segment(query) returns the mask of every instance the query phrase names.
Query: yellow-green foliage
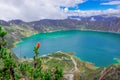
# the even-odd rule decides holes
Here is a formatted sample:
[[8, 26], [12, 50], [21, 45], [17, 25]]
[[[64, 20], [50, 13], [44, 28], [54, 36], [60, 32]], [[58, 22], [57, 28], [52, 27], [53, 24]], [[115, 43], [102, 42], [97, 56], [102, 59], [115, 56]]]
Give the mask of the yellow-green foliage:
[[69, 55], [68, 54], [70, 53], [64, 52], [55, 52], [57, 53], [53, 53], [48, 55], [44, 57], [42, 57], [44, 61], [44, 65], [49, 68], [51, 68], [55, 66], [55, 65], [59, 65], [60, 67], [64, 68], [65, 71], [70, 71], [73, 67], [74, 69], [74, 65]]

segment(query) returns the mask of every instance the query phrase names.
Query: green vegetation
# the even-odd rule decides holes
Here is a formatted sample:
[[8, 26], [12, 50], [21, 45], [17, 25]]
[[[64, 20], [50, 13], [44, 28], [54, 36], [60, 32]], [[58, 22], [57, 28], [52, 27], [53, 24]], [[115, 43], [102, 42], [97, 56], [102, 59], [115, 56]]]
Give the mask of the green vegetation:
[[10, 42], [9, 45], [7, 45], [8, 48], [12, 48], [15, 47], [16, 43], [22, 40], [20, 39], [26, 37], [27, 37], [33, 34], [38, 33], [37, 31], [33, 30], [32, 30], [29, 28], [21, 26], [15, 25], [11, 25], [13, 26], [4, 26], [5, 31], [6, 31], [10, 34], [7, 34], [5, 38]]
[[17, 67], [14, 59], [11, 55], [11, 52], [8, 51], [6, 47], [7, 43], [7, 42], [4, 38], [7, 33], [8, 32], [3, 31], [1, 26], [0, 29], [0, 58], [1, 62], [3, 65], [3, 66], [0, 70], [0, 77], [1, 79], [5, 79], [9, 80], [10, 79], [15, 80], [15, 68]]
[[15, 58], [12, 56], [12, 52], [11, 52], [6, 48], [7, 42], [5, 39], [6, 34], [7, 34], [6, 32], [2, 30], [2, 27], [0, 27], [0, 64], [1, 62], [0, 69], [0, 80], [17, 80], [23, 78], [26, 80], [62, 80], [63, 76], [63, 72], [61, 68], [58, 66], [57, 65], [52, 68], [46, 69], [44, 69], [42, 65], [42, 61], [41, 57], [37, 56], [39, 55], [38, 49], [39, 51], [40, 43], [38, 43], [34, 48], [34, 52], [35, 56], [33, 58], [33, 63], [28, 63], [30, 62], [25, 61], [21, 63], [16, 62]]
[[[109, 73], [105, 76], [103, 80], [105, 79], [106, 80], [119, 80], [118, 76], [120, 76], [119, 74], [120, 70], [119, 68], [120, 66], [119, 64], [108, 66], [110, 67], [102, 67], [98, 68], [100, 67], [95, 67], [92, 63], [88, 62], [85, 62], [74, 56], [73, 53], [69, 52], [61, 52], [59, 51], [54, 53], [41, 57], [44, 62], [44, 64], [45, 68], [50, 67], [52, 67], [54, 65], [58, 65], [63, 68], [64, 68], [64, 72], [65, 74], [67, 73], [68, 75], [72, 73], [74, 75], [76, 75], [76, 73], [79, 75], [79, 79], [82, 80], [99, 80], [99, 79], [103, 73], [111, 67], [113, 67], [113, 70], [109, 71], [111, 72]], [[78, 72], [74, 72], [74, 64], [72, 60], [71, 59], [72, 56], [73, 58], [77, 64], [77, 68], [79, 69], [76, 71]], [[115, 77], [110, 76], [112, 75]]]
[[[25, 56], [24, 59], [20, 59], [13, 53], [7, 48], [8, 46], [6, 39], [6, 37], [7, 33], [0, 27], [0, 80], [18, 80], [22, 79], [29, 80], [61, 80], [68, 74], [67, 76], [72, 76], [69, 74], [71, 74], [75, 75], [74, 79], [79, 80], [77, 79], [84, 80], [99, 80], [102, 75], [108, 70], [112, 67], [112, 69], [101, 79], [106, 80], [119, 80], [120, 78], [120, 64], [112, 65], [106, 68], [102, 67], [100, 68], [96, 68], [92, 63], [86, 62], [83, 61], [73, 55], [73, 53], [69, 52], [57, 52], [44, 56], [38, 56], [39, 54], [40, 43], [38, 42], [36, 46], [34, 48], [34, 57], [31, 59], [27, 59]], [[10, 34], [12, 33], [8, 34], [7, 38], [9, 41], [8, 37], [12, 35]], [[119, 62], [120, 60], [117, 58], [116, 60]], [[17, 34], [21, 33], [20, 30]], [[12, 40], [16, 38], [11, 39]], [[14, 35], [16, 35], [15, 33]], [[10, 30], [11, 32], [11, 29]], [[23, 38], [23, 35], [22, 36]]]
[[58, 65], [63, 68], [64, 68], [65, 71], [70, 71], [73, 67], [74, 69], [74, 65], [69, 55], [66, 55], [70, 53], [65, 52], [55, 52], [57, 53], [53, 53], [48, 55], [44, 57], [42, 57], [44, 61], [44, 65], [47, 67], [48, 67], [52, 68], [53, 66]]

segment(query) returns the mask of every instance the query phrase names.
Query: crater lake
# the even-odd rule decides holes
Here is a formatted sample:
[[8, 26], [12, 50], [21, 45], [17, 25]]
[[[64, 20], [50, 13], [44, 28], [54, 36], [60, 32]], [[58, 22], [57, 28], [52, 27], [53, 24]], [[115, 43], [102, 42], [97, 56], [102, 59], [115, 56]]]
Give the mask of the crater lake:
[[82, 60], [85, 61], [91, 62], [97, 66], [108, 66], [108, 65], [117, 63], [118, 62], [114, 59], [116, 58], [120, 58], [120, 34], [104, 32], [90, 31], [72, 30], [61, 30], [63, 31], [50, 32], [46, 33], [42, 33], [36, 34], [26, 38], [23, 38], [22, 41], [17, 44], [16, 43], [16, 48], [13, 49], [13, 52], [18, 56], [22, 58], [25, 56], [29, 58], [32, 58], [34, 55], [33, 49], [37, 42], [40, 42], [41, 44], [41, 48], [40, 46], [39, 52], [41, 56], [44, 55], [50, 54], [58, 51], [67, 52], [73, 52], [75, 56], [76, 56]]

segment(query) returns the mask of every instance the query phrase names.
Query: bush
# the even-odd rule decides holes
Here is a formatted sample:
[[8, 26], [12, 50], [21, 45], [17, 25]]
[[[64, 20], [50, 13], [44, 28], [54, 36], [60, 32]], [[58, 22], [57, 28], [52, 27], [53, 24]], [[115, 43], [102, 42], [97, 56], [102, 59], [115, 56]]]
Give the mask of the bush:
[[0, 80], [19, 80], [20, 78], [24, 78], [30, 80], [62, 80], [63, 74], [63, 70], [57, 66], [55, 68], [49, 69], [44, 69], [41, 57], [39, 57], [39, 53], [40, 43], [39, 41], [34, 48], [34, 54], [33, 61], [33, 65], [29, 64], [28, 62], [18, 63], [17, 63], [12, 55], [12, 52], [9, 51], [6, 46], [7, 45], [7, 41], [5, 39], [6, 34], [7, 36], [7, 32], [3, 31], [2, 26], [0, 26], [0, 60], [2, 61], [3, 65], [2, 69], [1, 67], [0, 70]]

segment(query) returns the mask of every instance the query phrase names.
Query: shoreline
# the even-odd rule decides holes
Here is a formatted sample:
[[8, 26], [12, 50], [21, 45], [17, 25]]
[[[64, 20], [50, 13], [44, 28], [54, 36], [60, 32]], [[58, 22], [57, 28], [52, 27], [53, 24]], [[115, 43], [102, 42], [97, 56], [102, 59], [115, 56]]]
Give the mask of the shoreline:
[[50, 31], [40, 32], [34, 33], [30, 35], [28, 35], [25, 37], [21, 38], [21, 40], [20, 41], [16, 41], [13, 43], [14, 45], [13, 49], [14, 48], [17, 46], [15, 45], [23, 41], [22, 39], [27, 38], [31, 36], [33, 36], [37, 34], [46, 33], [51, 33], [61, 31], [71, 31], [75, 30], [79, 31], [83, 31], [96, 32], [102, 33], [115, 34], [120, 35], [120, 33], [116, 32], [108, 31], [110, 32], [106, 31], [96, 30], [86, 29], [80, 30], [82, 29], [70, 29], [72, 30], [68, 29], [69, 30], [65, 29], [66, 30], [56, 30]]
[[[95, 32], [102, 33], [113, 34], [120, 35], [120, 33], [116, 32], [110, 32], [112, 31], [107, 32], [107, 31], [96, 30], [84, 29], [86, 30], [77, 29], [73, 29], [69, 30], [68, 28], [68, 30], [66, 29], [64, 30], [56, 30], [50, 31], [40, 32], [34, 33], [30, 35], [28, 35], [25, 37], [21, 38], [21, 40], [20, 41], [16, 41], [14, 44], [13, 42], [14, 46], [12, 49], [17, 47], [17, 44], [23, 41], [22, 39], [27, 38], [31, 36], [33, 36], [37, 34], [46, 33], [51, 33], [61, 31], [75, 31], [73, 30], [80, 31], [84, 31]], [[100, 66], [96, 66], [94, 63], [90, 62], [88, 63], [92, 63], [96, 68], [100, 68]], [[40, 56], [43, 57], [49, 55], [50, 53], [48, 54]], [[18, 56], [17, 57], [21, 59], [23, 59]], [[85, 61], [83, 60], [81, 61], [87, 62], [89, 61]], [[120, 64], [118, 63], [113, 63], [116, 64]], [[27, 59], [30, 60], [32, 58]], [[73, 55], [76, 57], [78, 56]], [[81, 60], [80, 57], [79, 59]], [[107, 67], [106, 65], [105, 67]], [[117, 61], [117, 60], [116, 59], [116, 61]], [[109, 66], [109, 65], [108, 64], [108, 66]]]

